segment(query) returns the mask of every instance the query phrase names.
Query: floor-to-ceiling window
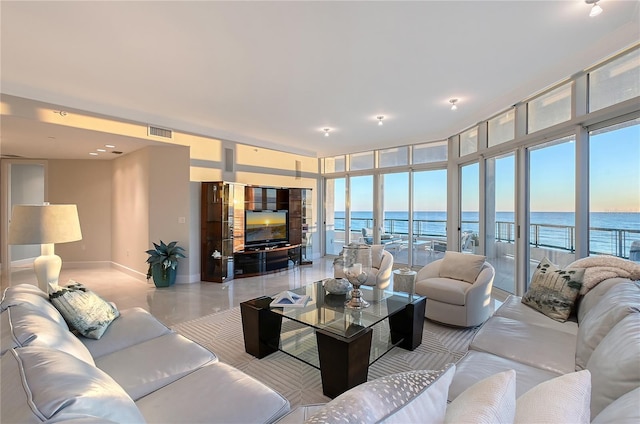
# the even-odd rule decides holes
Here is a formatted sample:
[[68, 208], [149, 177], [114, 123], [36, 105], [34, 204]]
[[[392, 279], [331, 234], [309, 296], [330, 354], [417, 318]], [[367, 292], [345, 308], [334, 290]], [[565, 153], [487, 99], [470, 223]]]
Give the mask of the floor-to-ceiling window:
[[412, 264], [416, 266], [423, 266], [442, 256], [442, 252], [446, 249], [447, 223], [447, 171], [443, 169], [435, 170], [419, 171], [413, 172], [413, 234], [414, 240], [412, 252], [413, 257]]
[[460, 172], [460, 201], [461, 209], [460, 219], [459, 246], [448, 247], [448, 250], [458, 250], [465, 252], [472, 253], [474, 249], [474, 243], [473, 234], [479, 235], [480, 206], [479, 195], [479, 164], [476, 162], [461, 167]]
[[371, 232], [373, 235], [374, 221], [373, 175], [366, 175], [364, 176], [349, 177], [349, 188], [350, 228], [350, 242], [365, 242], [365, 232]]
[[345, 197], [345, 178], [325, 179], [325, 223], [324, 227], [325, 237], [325, 254], [332, 255], [336, 255], [341, 251], [345, 241], [345, 231], [346, 225], [345, 212], [346, 208]]
[[530, 208], [529, 213], [530, 228], [529, 233], [530, 258], [531, 264], [529, 274], [533, 273], [536, 264], [545, 257], [559, 266], [564, 267], [575, 260], [575, 136], [570, 136], [539, 145], [529, 150], [529, 182], [530, 186], [529, 201]]
[[613, 255], [640, 261], [640, 118], [592, 131], [589, 135], [589, 201], [589, 251], [591, 255]]
[[386, 249], [394, 255], [394, 263], [408, 264], [410, 244], [409, 243], [409, 193], [407, 189], [409, 185], [409, 172], [381, 174], [381, 190], [383, 217], [383, 222], [381, 234], [381, 242], [386, 245]]

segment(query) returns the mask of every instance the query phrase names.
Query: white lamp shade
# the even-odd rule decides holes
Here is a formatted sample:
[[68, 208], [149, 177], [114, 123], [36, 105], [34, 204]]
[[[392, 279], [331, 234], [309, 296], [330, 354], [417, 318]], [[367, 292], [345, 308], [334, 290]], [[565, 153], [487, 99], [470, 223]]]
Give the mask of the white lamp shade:
[[12, 217], [9, 228], [9, 244], [14, 245], [63, 243], [81, 240], [82, 236], [77, 209], [77, 205], [14, 205], [12, 212]]

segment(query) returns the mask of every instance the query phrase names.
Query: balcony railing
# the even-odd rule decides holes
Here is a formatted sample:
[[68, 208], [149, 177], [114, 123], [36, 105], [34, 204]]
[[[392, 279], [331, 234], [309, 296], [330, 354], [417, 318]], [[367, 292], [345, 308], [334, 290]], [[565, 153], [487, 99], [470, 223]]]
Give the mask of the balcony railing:
[[[590, 254], [606, 254], [628, 259], [631, 243], [635, 240], [640, 240], [640, 230], [590, 227]], [[554, 249], [570, 252], [575, 252], [575, 227], [551, 224], [530, 224], [530, 246]], [[413, 219], [413, 237], [446, 238], [446, 220], [425, 220]], [[495, 225], [495, 242], [515, 243], [515, 226], [514, 222], [497, 221]], [[384, 219], [384, 232], [400, 236], [408, 236], [408, 220], [398, 219]], [[352, 218], [350, 232], [360, 232], [362, 228], [373, 228], [373, 218]], [[478, 234], [479, 221], [462, 221], [463, 229]], [[335, 218], [335, 231], [345, 231], [345, 218]]]

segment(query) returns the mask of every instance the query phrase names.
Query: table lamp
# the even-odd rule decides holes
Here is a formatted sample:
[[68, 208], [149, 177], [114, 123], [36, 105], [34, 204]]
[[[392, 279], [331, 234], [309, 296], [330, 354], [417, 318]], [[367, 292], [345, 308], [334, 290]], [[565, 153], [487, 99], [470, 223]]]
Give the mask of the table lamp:
[[10, 245], [20, 245], [41, 244], [41, 255], [33, 261], [39, 288], [48, 293], [49, 289], [49, 283], [58, 283], [62, 262], [61, 258], [54, 253], [54, 244], [82, 240], [82, 235], [76, 205], [51, 205], [47, 203], [43, 205], [17, 205], [13, 206], [8, 238]]

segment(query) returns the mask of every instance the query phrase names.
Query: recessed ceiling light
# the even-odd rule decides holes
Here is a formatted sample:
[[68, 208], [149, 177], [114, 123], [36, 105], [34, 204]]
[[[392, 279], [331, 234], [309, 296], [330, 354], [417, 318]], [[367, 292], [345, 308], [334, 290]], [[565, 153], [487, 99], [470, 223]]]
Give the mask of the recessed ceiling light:
[[325, 128], [323, 129], [324, 133], [324, 136], [327, 137], [329, 136], [329, 132], [331, 131], [330, 128]]
[[451, 110], [457, 110], [457, 106], [456, 104], [458, 101], [458, 99], [450, 99], [449, 102], [452, 106], [451, 105]]
[[384, 116], [380, 115], [381, 116], [377, 116], [376, 118], [378, 121], [378, 125], [381, 126], [383, 125]]
[[106, 143], [105, 147], [110, 148], [115, 148], [115, 145], [107, 144]]
[[97, 152], [106, 152], [106, 149], [103, 149], [99, 148], [95, 150], [97, 150]]
[[98, 156], [98, 153], [94, 152], [90, 152], [89, 154], [93, 156]]

